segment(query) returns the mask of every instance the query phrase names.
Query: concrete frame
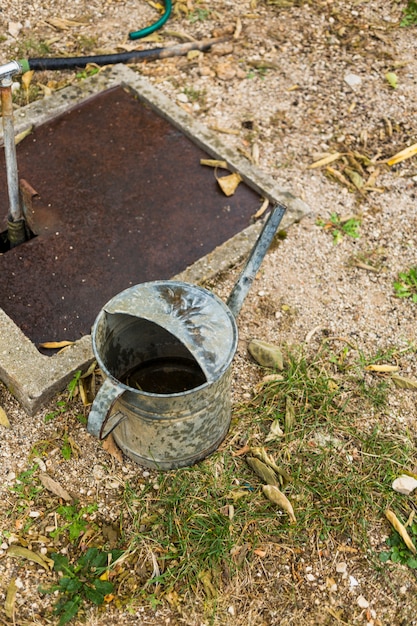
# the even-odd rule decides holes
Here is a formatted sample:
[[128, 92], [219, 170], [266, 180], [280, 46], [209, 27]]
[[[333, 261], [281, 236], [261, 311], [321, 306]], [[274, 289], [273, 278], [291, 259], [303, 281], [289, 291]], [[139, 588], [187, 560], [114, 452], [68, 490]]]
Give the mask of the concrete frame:
[[[239, 173], [246, 184], [264, 197], [268, 198], [272, 204], [280, 202], [288, 208], [282, 223], [283, 230], [298, 221], [309, 212], [308, 206], [289, 192], [281, 189], [264, 173], [224, 144], [219, 136], [205, 127], [158, 90], [145, 78], [132, 69], [124, 65], [117, 65], [106, 69], [94, 76], [17, 110], [15, 116], [15, 133], [19, 133], [30, 127], [36, 127], [71, 109], [97, 94], [113, 87], [122, 86], [130, 88], [140, 99], [148, 104], [214, 158], [227, 161], [229, 169]], [[90, 335], [86, 335], [61, 352], [53, 356], [46, 356], [40, 353], [32, 342], [24, 334], [13, 320], [0, 309], [0, 379], [29, 415], [33, 415], [58, 392], [63, 390], [77, 370], [85, 371], [94, 359]], [[256, 222], [196, 262], [174, 278], [195, 284], [213, 277], [245, 257], [250, 251], [263, 224]]]

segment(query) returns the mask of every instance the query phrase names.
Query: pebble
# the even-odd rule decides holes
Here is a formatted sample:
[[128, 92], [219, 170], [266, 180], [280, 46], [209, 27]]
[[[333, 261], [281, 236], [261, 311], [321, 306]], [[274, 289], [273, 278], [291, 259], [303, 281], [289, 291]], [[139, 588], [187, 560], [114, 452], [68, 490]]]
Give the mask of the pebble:
[[360, 608], [364, 609], [369, 608], [369, 603], [362, 595], [357, 598], [357, 603]]
[[416, 489], [417, 485], [417, 481], [414, 477], [406, 475], [402, 475], [393, 481], [392, 486], [393, 490], [397, 492], [405, 495], [409, 495]]
[[347, 565], [346, 562], [341, 562], [336, 565], [336, 572], [341, 573], [346, 573], [347, 569]]
[[351, 73], [344, 75], [344, 80], [347, 85], [354, 89], [360, 86], [362, 79], [361, 77], [355, 74]]

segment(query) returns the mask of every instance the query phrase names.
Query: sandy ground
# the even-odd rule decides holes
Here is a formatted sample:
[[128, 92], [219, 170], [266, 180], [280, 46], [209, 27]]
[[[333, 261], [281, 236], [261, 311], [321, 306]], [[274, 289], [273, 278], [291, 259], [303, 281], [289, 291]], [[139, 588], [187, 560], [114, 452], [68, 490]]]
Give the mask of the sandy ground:
[[[399, 27], [406, 2], [351, 2], [225, 3], [218, 0], [207, 5], [199, 3], [178, 4], [163, 42], [177, 43], [179, 32], [199, 39], [228, 31], [237, 35], [209, 53], [146, 64], [136, 69], [163, 91], [268, 174], [283, 188], [302, 198], [311, 207], [311, 214], [289, 229], [286, 238], [268, 254], [239, 318], [240, 341], [234, 365], [233, 395], [236, 402], [249, 395], [260, 373], [247, 356], [247, 341], [253, 337], [277, 344], [308, 344], [314, 351], [325, 337], [350, 344], [369, 355], [395, 347], [405, 354], [400, 363], [402, 375], [417, 380], [414, 353], [405, 351], [415, 345], [416, 304], [409, 299], [397, 299], [393, 285], [399, 273], [416, 265], [417, 234], [416, 199], [417, 179], [416, 156], [388, 166], [387, 159], [416, 142], [417, 62], [415, 56], [416, 27]], [[0, 16], [4, 37], [0, 50], [3, 62], [39, 38], [49, 41], [49, 54], [119, 50], [128, 45], [126, 34], [132, 27], [132, 12], [139, 18], [152, 19], [153, 9], [130, 2], [38, 2], [29, 4], [6, 0]], [[339, 588], [340, 601], [353, 607], [347, 622], [321, 611], [324, 601], [312, 582], [305, 581], [297, 603], [279, 617], [271, 608], [271, 597], [264, 596], [265, 613], [258, 610], [230, 612], [215, 623], [240, 624], [355, 624], [405, 626], [416, 624], [416, 579], [408, 572], [398, 570], [391, 592], [363, 564], [359, 567], [360, 591], [369, 601], [368, 609], [359, 610], [355, 593], [342, 600], [343, 586]], [[9, 510], [13, 505], [8, 488], [27, 465], [28, 453], [40, 434], [52, 435], [42, 421], [50, 406], [33, 419], [27, 418], [5, 388], [1, 390], [1, 403], [9, 418], [11, 429], [1, 429], [2, 492], [0, 564], [3, 580], [0, 592], [3, 603], [14, 565], [6, 557]], [[392, 432], [417, 440], [415, 392], [398, 390], [391, 395], [384, 423]], [[71, 480], [83, 490], [83, 479], [91, 473], [91, 454], [106, 463], [106, 455], [79, 425], [77, 440], [85, 452], [84, 459], [72, 467]], [[23, 623], [44, 624], [37, 598], [29, 609], [33, 581], [19, 570], [21, 589], [18, 604]], [[206, 623], [197, 609], [176, 619], [168, 610], [147, 617], [114, 617], [105, 623]], [[352, 216], [360, 222], [358, 239], [344, 235], [336, 245], [328, 227], [332, 213], [343, 221]], [[226, 298], [240, 270], [238, 266], [212, 283], [212, 289]], [[35, 76], [46, 94], [70, 78], [64, 74]], [[128, 480], [138, 469], [127, 459], [119, 470]], [[328, 157], [327, 165], [311, 169], [311, 164]], [[92, 617], [90, 624], [105, 624], [101, 617]], [[77, 22], [57, 25], [56, 18]]]

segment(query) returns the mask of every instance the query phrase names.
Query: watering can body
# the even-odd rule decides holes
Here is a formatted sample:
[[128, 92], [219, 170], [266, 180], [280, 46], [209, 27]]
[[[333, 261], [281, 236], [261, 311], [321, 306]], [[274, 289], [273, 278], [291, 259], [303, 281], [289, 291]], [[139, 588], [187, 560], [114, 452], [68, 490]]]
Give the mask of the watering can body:
[[208, 290], [177, 281], [155, 281], [130, 288], [119, 294], [105, 305], [95, 322], [92, 333], [94, 353], [105, 378], [91, 409], [87, 427], [90, 433], [104, 439], [111, 431], [117, 443], [125, 454], [143, 466], [164, 470], [192, 465], [215, 450], [228, 432], [231, 416], [231, 364], [237, 345], [237, 327], [234, 317], [226, 305]]

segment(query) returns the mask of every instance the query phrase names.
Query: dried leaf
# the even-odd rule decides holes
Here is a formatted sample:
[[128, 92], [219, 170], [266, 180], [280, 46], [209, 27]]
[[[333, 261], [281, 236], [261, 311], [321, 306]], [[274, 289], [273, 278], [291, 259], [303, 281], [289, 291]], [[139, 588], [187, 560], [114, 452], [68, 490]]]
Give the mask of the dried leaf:
[[79, 389], [80, 396], [84, 406], [89, 406], [91, 403], [88, 397], [88, 393], [85, 384], [86, 386], [86, 382], [85, 380], [80, 378], [79, 383], [78, 385]]
[[278, 420], [275, 420], [271, 425], [269, 433], [265, 439], [265, 443], [267, 443], [271, 441], [275, 441], [277, 439], [281, 438], [284, 434], [284, 433], [281, 428]]
[[405, 527], [398, 519], [394, 512], [388, 509], [384, 512], [386, 517], [393, 527], [399, 534], [408, 548], [413, 554], [417, 554], [417, 550], [412, 541]]
[[266, 450], [262, 447], [252, 447], [251, 450], [252, 455], [262, 461], [266, 465], [272, 469], [279, 477], [281, 485], [284, 485], [291, 481], [291, 478], [288, 473], [277, 465], [274, 460], [271, 456], [267, 454]]
[[344, 172], [345, 171], [348, 177], [353, 184], [357, 189], [361, 189], [364, 185], [364, 181], [363, 178], [359, 173], [354, 170], [350, 168], [345, 168]]
[[92, 375], [97, 367], [97, 362], [95, 361], [93, 361], [87, 370], [81, 376], [82, 380], [83, 378], [87, 378]]
[[121, 463], [123, 462], [123, 453], [117, 445], [111, 433], [104, 440], [102, 444], [103, 449], [105, 450], [112, 456]]
[[28, 91], [34, 74], [34, 70], [33, 70], [25, 72], [22, 76], [21, 81], [25, 91], [27, 92]]
[[293, 427], [295, 420], [295, 408], [292, 402], [288, 396], [286, 399], [285, 423], [285, 432], [287, 433], [291, 431]]
[[329, 166], [326, 167], [326, 172], [334, 179], [338, 182], [345, 186], [349, 188], [352, 188], [352, 183], [342, 174], [337, 170]]
[[31, 134], [33, 129], [33, 125], [32, 125], [28, 127], [28, 128], [21, 132], [15, 135], [15, 145], [17, 145], [26, 137]]
[[59, 497], [66, 501], [71, 502], [73, 499], [69, 493], [56, 481], [46, 473], [42, 471], [39, 476], [40, 481], [45, 488]]
[[248, 490], [236, 489], [231, 491], [230, 491], [227, 496], [227, 497], [231, 499], [235, 502], [244, 497], [248, 495]]
[[391, 166], [409, 158], [410, 158], [417, 154], [417, 143], [410, 146], [399, 152], [389, 159], [387, 160], [387, 164]]
[[212, 130], [226, 134], [237, 135], [239, 135], [240, 133], [241, 132], [235, 129], [223, 127], [215, 124], [212, 124], [208, 127]]
[[268, 374], [263, 377], [261, 381], [262, 384], [266, 384], [275, 382], [279, 382], [284, 380], [284, 376], [279, 374]]
[[261, 206], [258, 210], [253, 216], [253, 219], [258, 219], [263, 216], [269, 205], [269, 200], [266, 198], [265, 197]]
[[46, 349], [58, 349], [73, 345], [74, 342], [70, 341], [54, 341], [50, 342], [44, 342], [40, 344], [39, 343], [39, 347]]
[[236, 23], [236, 27], [233, 36], [234, 39], [238, 39], [240, 37], [242, 30], [242, 22], [240, 18], [238, 17], [237, 16]]
[[215, 588], [212, 583], [212, 577], [210, 571], [200, 571], [198, 574], [198, 579], [202, 582], [204, 589], [205, 595], [206, 593], [207, 598], [212, 599], [216, 597], [217, 593]]
[[51, 569], [54, 564], [54, 561], [45, 556], [41, 555], [21, 546], [13, 545], [7, 549], [7, 555], [13, 557], [26, 559], [35, 562], [46, 569]]
[[259, 165], [259, 160], [260, 152], [259, 145], [258, 143], [254, 143], [252, 146], [252, 161], [255, 165]]
[[203, 165], [211, 167], [219, 167], [224, 169], [228, 169], [227, 162], [223, 160], [211, 159], [200, 159], [200, 164]]
[[6, 597], [4, 605], [5, 614], [9, 619], [13, 619], [15, 601], [16, 597], [17, 589], [15, 578], [12, 578], [8, 586], [7, 591]]
[[239, 456], [243, 456], [241, 455], [245, 454], [250, 451], [250, 448], [246, 443], [243, 447], [236, 451], [232, 453], [233, 458], [234, 457]]
[[9, 420], [5, 411], [1, 406], [0, 409], [0, 425], [6, 427], [6, 428], [10, 428], [10, 424]]
[[246, 460], [248, 464], [253, 470], [264, 482], [268, 484], [278, 486], [282, 486], [277, 475], [274, 470], [257, 458], [251, 456], [247, 456]]
[[84, 22], [79, 22], [63, 18], [55, 17], [51, 17], [46, 20], [50, 25], [59, 30], [66, 30], [72, 27], [77, 27], [82, 26], [87, 24]]
[[398, 85], [398, 79], [397, 75], [393, 72], [387, 72], [385, 75], [385, 77], [390, 86], [394, 89], [396, 89]]
[[342, 153], [336, 152], [337, 153], [329, 154], [310, 165], [309, 165], [307, 169], [313, 169], [322, 167], [327, 165], [341, 158], [343, 155]]
[[413, 390], [417, 390], [417, 381], [404, 377], [399, 376], [394, 374], [391, 378], [395, 385], [400, 388], [405, 389]]
[[258, 364], [264, 367], [274, 368], [280, 370], [284, 369], [282, 352], [279, 347], [261, 340], [253, 339], [248, 343], [248, 351]]
[[264, 494], [270, 501], [278, 506], [288, 514], [290, 519], [290, 523], [296, 523], [296, 519], [292, 505], [288, 499], [276, 486], [272, 485], [263, 485], [262, 489]]
[[265, 557], [267, 553], [266, 550], [260, 549], [255, 549], [254, 548], [253, 553], [261, 558], [263, 558]]
[[229, 197], [234, 194], [239, 184], [242, 180], [241, 176], [236, 172], [229, 175], [221, 177], [216, 177], [218, 183], [224, 194]]
[[399, 370], [399, 367], [394, 365], [384, 364], [372, 364], [365, 367], [365, 370], [370, 371], [378, 372], [380, 373], [395, 372]]

